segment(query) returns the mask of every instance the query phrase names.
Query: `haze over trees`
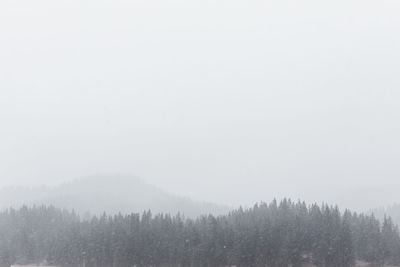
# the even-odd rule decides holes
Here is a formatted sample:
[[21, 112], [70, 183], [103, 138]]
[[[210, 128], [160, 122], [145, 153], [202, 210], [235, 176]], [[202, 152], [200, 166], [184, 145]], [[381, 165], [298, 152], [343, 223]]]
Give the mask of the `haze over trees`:
[[42, 262], [62, 266], [84, 266], [88, 267], [129, 266], [221, 266], [229, 265], [244, 266], [300, 266], [304, 263], [312, 263], [318, 266], [335, 267], [353, 266], [356, 260], [362, 260], [377, 266], [385, 264], [400, 264], [400, 239], [397, 227], [386, 217], [382, 224], [373, 216], [353, 213], [347, 210], [341, 213], [337, 207], [312, 205], [308, 206], [304, 203], [285, 199], [280, 202], [260, 203], [249, 209], [241, 208], [221, 216], [202, 216], [196, 219], [187, 219], [178, 214], [154, 214], [150, 211], [139, 214], [109, 216], [105, 214], [83, 221], [76, 213], [45, 206], [15, 209], [10, 209], [0, 214], [0, 267], [7, 266], [13, 263], [33, 263]]
[[394, 223], [398, 225], [400, 224], [400, 204], [396, 203], [386, 207], [382, 207], [373, 209], [369, 211], [369, 213], [374, 214], [378, 219], [382, 220], [386, 217], [391, 217]]

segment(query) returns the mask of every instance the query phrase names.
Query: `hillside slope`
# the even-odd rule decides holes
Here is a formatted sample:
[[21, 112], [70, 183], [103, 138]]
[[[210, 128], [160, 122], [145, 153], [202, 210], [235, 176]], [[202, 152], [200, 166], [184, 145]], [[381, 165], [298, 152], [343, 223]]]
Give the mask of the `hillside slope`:
[[122, 213], [141, 212], [149, 209], [156, 213], [168, 212], [169, 213], [182, 213], [186, 216], [191, 217], [210, 213], [215, 215], [224, 214], [230, 210], [226, 207], [208, 203], [197, 202], [188, 198], [175, 196], [147, 183], [143, 180], [132, 176], [122, 175], [111, 175], [109, 176], [95, 176], [73, 181], [52, 187], [36, 187], [32, 188], [20, 187], [4, 188], [0, 190], [0, 208], [14, 207], [18, 207], [22, 205], [52, 205], [60, 208], [73, 209], [81, 214], [89, 213], [94, 214], [99, 214], [105, 212], [111, 214]]

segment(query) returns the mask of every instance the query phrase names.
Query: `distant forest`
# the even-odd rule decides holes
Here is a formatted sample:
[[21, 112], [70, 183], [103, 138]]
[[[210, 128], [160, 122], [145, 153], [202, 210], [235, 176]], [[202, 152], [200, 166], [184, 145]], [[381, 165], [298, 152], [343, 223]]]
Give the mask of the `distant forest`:
[[187, 219], [180, 215], [159, 214], [154, 215], [149, 211], [140, 214], [101, 216], [83, 220], [76, 213], [51, 207], [24, 207], [18, 210], [12, 209], [0, 213], [0, 267], [17, 263], [23, 264], [43, 262], [59, 266], [112, 267], [145, 266], [270, 266], [276, 267], [301, 266], [305, 263], [311, 263], [318, 266], [335, 267], [353, 266], [356, 260], [362, 260], [377, 266], [388, 264], [396, 265], [400, 263], [400, 239], [398, 230], [389, 217], [385, 218], [381, 224], [373, 215], [356, 214], [349, 211], [340, 212], [338, 208], [326, 205], [308, 205], [302, 202], [295, 202], [285, 199], [280, 202], [262, 203], [248, 209], [238, 209], [223, 216], [203, 216], [196, 219]]

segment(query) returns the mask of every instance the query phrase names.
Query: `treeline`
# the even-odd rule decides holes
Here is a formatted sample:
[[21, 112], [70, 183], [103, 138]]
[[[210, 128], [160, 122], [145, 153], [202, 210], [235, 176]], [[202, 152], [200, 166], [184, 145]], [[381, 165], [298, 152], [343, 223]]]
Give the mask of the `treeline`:
[[356, 260], [366, 261], [376, 266], [400, 264], [400, 239], [397, 227], [387, 218], [381, 223], [373, 216], [352, 213], [348, 211], [341, 213], [337, 207], [313, 205], [309, 206], [301, 202], [295, 203], [285, 199], [279, 203], [259, 204], [249, 209], [239, 209], [224, 216], [204, 216], [194, 220], [178, 215], [160, 214], [153, 216], [150, 211], [139, 214], [94, 217], [89, 220], [81, 220], [77, 214], [52, 207], [24, 207], [17, 210], [11, 209], [0, 213], [0, 266], [9, 266], [15, 263], [23, 264], [44, 262], [59, 266], [110, 267], [141, 266], [269, 266], [277, 267], [300, 266], [305, 263], [310, 263], [320, 266], [345, 267], [354, 265]]

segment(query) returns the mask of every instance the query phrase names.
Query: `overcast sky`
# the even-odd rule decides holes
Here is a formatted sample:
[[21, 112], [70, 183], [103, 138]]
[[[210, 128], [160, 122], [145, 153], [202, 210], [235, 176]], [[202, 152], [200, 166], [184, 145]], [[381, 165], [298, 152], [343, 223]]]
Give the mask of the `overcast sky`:
[[137, 175], [169, 191], [204, 200], [237, 205], [284, 196], [321, 201], [334, 191], [339, 193], [361, 185], [372, 187], [399, 184], [400, 172], [400, 2], [396, 0], [367, 1], [307, 1], [169, 0], [23, 1], [5, 0], [0, 2], [0, 186], [16, 184], [52, 184], [93, 174], [122, 172]]

